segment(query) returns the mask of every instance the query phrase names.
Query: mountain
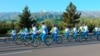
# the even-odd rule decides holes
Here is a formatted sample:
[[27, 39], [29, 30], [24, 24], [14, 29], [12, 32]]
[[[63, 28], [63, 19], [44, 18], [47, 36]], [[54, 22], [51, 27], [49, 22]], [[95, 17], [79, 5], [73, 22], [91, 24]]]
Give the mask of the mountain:
[[[32, 17], [40, 20], [51, 18], [49, 19], [60, 19], [60, 18], [62, 14], [62, 12], [34, 12], [36, 13], [32, 13]], [[3, 12], [5, 13], [0, 13], [0, 20], [17, 20], [18, 19], [18, 15], [21, 13], [17, 12], [8, 12], [10, 13]], [[81, 17], [89, 17], [93, 18], [96, 17], [100, 17], [100, 11], [79, 11], [77, 12], [82, 13]]]
[[17, 17], [18, 19], [18, 15], [21, 13], [17, 12], [8, 12], [10, 13], [3, 12], [5, 13], [0, 13], [0, 20], [8, 20], [15, 19], [15, 21]]
[[92, 18], [97, 17], [99, 18], [100, 16], [100, 11], [78, 11], [82, 13], [82, 15], [80, 16], [85, 17], [94, 17]]

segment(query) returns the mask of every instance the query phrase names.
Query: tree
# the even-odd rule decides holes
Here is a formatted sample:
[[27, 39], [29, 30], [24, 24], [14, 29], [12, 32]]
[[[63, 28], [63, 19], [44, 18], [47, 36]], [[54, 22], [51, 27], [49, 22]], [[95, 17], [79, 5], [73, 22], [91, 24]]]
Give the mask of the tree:
[[29, 29], [30, 28], [32, 23], [36, 23], [37, 21], [37, 20], [32, 18], [31, 16], [30, 9], [29, 11], [28, 6], [25, 6], [24, 10], [23, 10], [22, 14], [19, 15], [20, 18], [19, 23], [20, 28], [27, 27]]
[[76, 7], [71, 1], [70, 4], [67, 6], [66, 11], [67, 12], [63, 12], [62, 17], [62, 21], [64, 21], [67, 25], [67, 26], [71, 27], [75, 26], [75, 24], [79, 23], [80, 20], [79, 20], [81, 13], [78, 13], [76, 9]]

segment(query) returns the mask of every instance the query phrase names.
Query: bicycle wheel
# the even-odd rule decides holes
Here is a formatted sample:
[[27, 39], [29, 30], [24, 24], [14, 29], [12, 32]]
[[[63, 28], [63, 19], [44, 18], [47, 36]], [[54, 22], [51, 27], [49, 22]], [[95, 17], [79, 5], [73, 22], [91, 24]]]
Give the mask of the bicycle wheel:
[[81, 42], [82, 42], [82, 36], [80, 34], [78, 37], [77, 35], [76, 41]]
[[20, 45], [23, 44], [23, 40], [22, 42], [23, 38], [24, 37], [18, 36], [15, 38], [15, 43], [16, 45]]
[[4, 41], [7, 45], [8, 44], [11, 42], [11, 38], [9, 37], [8, 37], [4, 39]]
[[31, 45], [34, 47], [38, 47], [40, 45], [41, 41], [39, 37], [37, 35], [32, 42], [31, 40]]
[[88, 39], [91, 40], [96, 40], [95, 36], [93, 35], [95, 34], [88, 34]]
[[61, 36], [57, 36], [56, 41], [57, 44], [61, 44], [63, 41], [62, 37]]
[[67, 37], [68, 42], [69, 42], [73, 41], [73, 39], [72, 35], [71, 35]]
[[24, 45], [27, 46], [29, 46], [31, 42], [31, 38], [29, 36], [25, 38], [27, 39], [24, 41]]
[[49, 46], [53, 43], [53, 39], [49, 36], [48, 35], [45, 39], [45, 42], [46, 46]]
[[100, 41], [100, 35], [98, 35], [97, 38], [98, 41]]

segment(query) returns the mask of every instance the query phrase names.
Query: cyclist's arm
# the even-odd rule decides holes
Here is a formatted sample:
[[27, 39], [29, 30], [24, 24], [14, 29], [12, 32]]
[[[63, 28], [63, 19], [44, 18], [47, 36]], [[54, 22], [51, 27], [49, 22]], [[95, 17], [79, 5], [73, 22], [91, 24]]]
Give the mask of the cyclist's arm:
[[50, 30], [50, 34], [51, 33], [54, 31], [53, 28]]

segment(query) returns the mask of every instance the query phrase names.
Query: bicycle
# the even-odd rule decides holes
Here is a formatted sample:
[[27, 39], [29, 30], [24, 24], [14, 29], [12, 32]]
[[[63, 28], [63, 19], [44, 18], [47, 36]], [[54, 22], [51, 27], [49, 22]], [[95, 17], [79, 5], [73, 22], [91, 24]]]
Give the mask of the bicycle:
[[[32, 42], [31, 41], [31, 45], [34, 47], [37, 47], [41, 45], [42, 41], [41, 37], [40, 36], [36, 36]], [[47, 46], [50, 46], [52, 42], [51, 39], [51, 37], [50, 39], [47, 35], [44, 40], [44, 44]]]
[[17, 39], [17, 35], [16, 34], [13, 40], [11, 37], [6, 37], [4, 40], [5, 43], [8, 44], [12, 42], [13, 43], [17, 44], [16, 39]]
[[49, 45], [48, 43], [48, 39], [51, 43], [51, 45], [54, 41], [56, 44], [61, 44], [63, 41], [63, 37], [61, 35], [57, 35], [56, 39], [54, 39], [51, 35], [47, 35], [49, 36], [45, 39], [46, 44]]
[[77, 41], [79, 41], [78, 36], [79, 38], [79, 34], [78, 33], [74, 34], [75, 33], [71, 33], [66, 36], [64, 35], [62, 36], [66, 38], [68, 42]]
[[94, 39], [97, 39], [95, 40], [100, 41], [100, 34], [99, 33], [96, 35], [93, 34]]
[[26, 37], [26, 40], [24, 40], [24, 35], [19, 34], [16, 40], [16, 44], [19, 45], [24, 44], [25, 46], [29, 46], [30, 45], [31, 39], [30, 35], [29, 33]]
[[91, 40], [94, 39], [92, 34], [91, 33], [87, 33], [87, 35], [84, 34], [86, 33], [80, 32], [79, 33], [78, 41], [80, 42], [85, 41], [89, 41], [91, 38]]
[[100, 34], [95, 35], [94, 33], [88, 33], [88, 39], [95, 40], [96, 40], [100, 41]]

